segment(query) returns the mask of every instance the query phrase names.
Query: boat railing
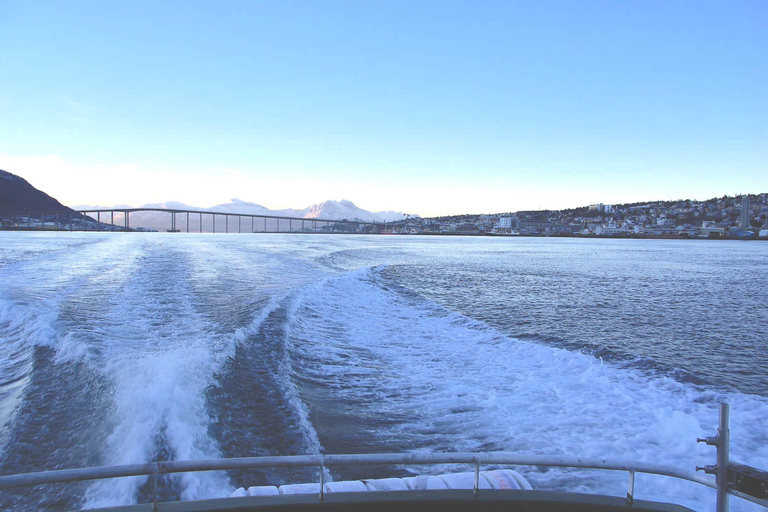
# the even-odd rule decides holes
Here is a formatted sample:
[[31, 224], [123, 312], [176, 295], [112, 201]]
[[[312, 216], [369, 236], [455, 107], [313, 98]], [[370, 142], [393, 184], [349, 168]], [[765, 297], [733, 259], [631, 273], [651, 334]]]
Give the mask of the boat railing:
[[[695, 469], [716, 475], [716, 479], [663, 464], [594, 458], [559, 456], [522, 455], [518, 453], [506, 452], [472, 453], [468, 452], [353, 454], [322, 455], [274, 456], [152, 462], [140, 464], [55, 470], [22, 474], [0, 476], [0, 489], [135, 476], [150, 476], [153, 482], [155, 507], [157, 503], [158, 476], [176, 473], [294, 467], [316, 467], [320, 470], [318, 499], [324, 500], [324, 477], [326, 468], [356, 465], [407, 465], [470, 464], [474, 467], [474, 493], [479, 494], [480, 468], [484, 465], [555, 467], [619, 471], [628, 472], [627, 503], [633, 504], [635, 491], [635, 474], [641, 473], [665, 476], [685, 480], [717, 490], [717, 512], [727, 512], [729, 494], [768, 508], [768, 488], [768, 473], [728, 461], [728, 406], [724, 403], [721, 407], [721, 426], [716, 437], [699, 440], [718, 447], [718, 465], [727, 469], [720, 473], [717, 466], [707, 466]], [[720, 479], [721, 473], [725, 475], [725, 482]]]

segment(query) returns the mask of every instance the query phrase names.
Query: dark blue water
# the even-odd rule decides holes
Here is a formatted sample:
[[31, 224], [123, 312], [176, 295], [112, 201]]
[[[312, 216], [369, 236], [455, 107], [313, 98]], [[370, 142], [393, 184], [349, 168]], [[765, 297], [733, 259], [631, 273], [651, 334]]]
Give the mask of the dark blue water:
[[[691, 470], [695, 464], [713, 463], [712, 449], [696, 445], [695, 437], [714, 433], [719, 401], [731, 402], [733, 454], [743, 462], [768, 468], [768, 307], [768, 244], [758, 242], [306, 236], [286, 235], [80, 234], [5, 233], [0, 244], [0, 471], [4, 474], [59, 468], [163, 460], [278, 454], [448, 450], [505, 450], [539, 454], [567, 454], [661, 462]], [[142, 502], [151, 499], [146, 477], [95, 483], [70, 484], [0, 493], [0, 506], [19, 510], [51, 510]], [[241, 485], [312, 481], [311, 470], [180, 474], [161, 480], [161, 499], [190, 499], [225, 496]], [[535, 488], [624, 494], [625, 476], [592, 472], [527, 470]], [[695, 486], [642, 476], [637, 485], [638, 497], [674, 500], [702, 510], [710, 506], [711, 495]], [[382, 476], [393, 468], [344, 468], [332, 477]]]

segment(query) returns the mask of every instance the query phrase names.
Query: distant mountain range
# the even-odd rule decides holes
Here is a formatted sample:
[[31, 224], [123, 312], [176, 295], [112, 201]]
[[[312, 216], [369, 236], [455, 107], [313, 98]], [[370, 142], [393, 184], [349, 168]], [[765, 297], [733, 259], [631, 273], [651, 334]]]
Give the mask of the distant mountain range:
[[[372, 212], [358, 207], [349, 200], [334, 201], [330, 200], [301, 209], [287, 209], [273, 210], [261, 205], [233, 198], [230, 202], [205, 208], [172, 201], [161, 203], [144, 204], [141, 208], [170, 209], [250, 215], [267, 215], [314, 219], [339, 220], [358, 220], [372, 222], [388, 222], [405, 219], [406, 215], [400, 212], [388, 211]], [[32, 212], [73, 211], [132, 208], [128, 205], [97, 206], [93, 205], [77, 205], [71, 208], [65, 206], [55, 199], [34, 187], [19, 176], [0, 170], [0, 212]], [[131, 226], [166, 230], [168, 226], [168, 214], [160, 212], [138, 212], [131, 215]]]
[[0, 213], [9, 212], [35, 212], [58, 211], [71, 211], [69, 207], [63, 206], [60, 202], [29, 184], [26, 180], [18, 176], [0, 169]]

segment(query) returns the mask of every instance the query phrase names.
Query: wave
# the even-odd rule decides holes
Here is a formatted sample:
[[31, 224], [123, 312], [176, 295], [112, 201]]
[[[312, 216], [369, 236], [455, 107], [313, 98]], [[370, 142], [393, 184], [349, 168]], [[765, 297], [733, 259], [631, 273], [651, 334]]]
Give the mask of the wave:
[[[142, 267], [120, 293], [111, 297], [109, 313], [98, 322], [100, 327], [97, 337], [80, 337], [78, 342], [87, 345], [86, 351], [100, 354], [93, 362], [113, 385], [111, 423], [104, 450], [104, 462], [108, 464], [128, 464], [157, 460], [159, 452], [175, 460], [218, 458], [220, 454], [217, 443], [207, 434], [210, 422], [205, 394], [222, 365], [234, 353], [235, 337], [218, 331], [217, 326], [197, 310], [182, 254], [154, 252], [142, 262]], [[138, 477], [94, 484], [86, 495], [86, 507], [94, 507], [135, 503], [148, 477]], [[232, 490], [226, 475], [220, 472], [175, 475], [170, 478], [182, 499], [201, 499], [225, 495]]]
[[[717, 424], [717, 406], [723, 400], [732, 406], [732, 454], [736, 460], [759, 467], [768, 466], [768, 437], [761, 424], [768, 415], [768, 400], [758, 396], [721, 392], [630, 369], [613, 367], [591, 356], [510, 338], [479, 322], [451, 312], [417, 296], [398, 293], [378, 269], [367, 268], [306, 288], [292, 318], [291, 341], [298, 376], [306, 383], [309, 409], [322, 444], [332, 452], [388, 450], [433, 451], [510, 451], [529, 454], [568, 455], [660, 462], [686, 469], [713, 459], [712, 450], [695, 443], [696, 437], [711, 435]], [[583, 471], [532, 471], [534, 487], [625, 494], [625, 476]], [[712, 504], [712, 494], [687, 483], [642, 476], [637, 483], [637, 497], [648, 499], [671, 499], [699, 509]]]
[[94, 242], [52, 240], [47, 237], [35, 237], [35, 244], [26, 243], [26, 250], [15, 250], [12, 258], [7, 254], [0, 271], [0, 399], [0, 453], [2, 453], [10, 435], [12, 426], [30, 382], [35, 360], [34, 352], [39, 346], [61, 351], [66, 332], [62, 316], [66, 316], [66, 305], [87, 286], [104, 278], [113, 279], [118, 277], [116, 266], [110, 263], [116, 255], [121, 254], [130, 262], [132, 251], [119, 241], [108, 244], [98, 244]]
[[[291, 324], [290, 311], [293, 300], [290, 295], [269, 302], [252, 326], [240, 332], [235, 354], [218, 377], [216, 385], [208, 395], [215, 418], [213, 431], [222, 444], [223, 455], [228, 457], [277, 455], [320, 454], [323, 450], [300, 391], [297, 387], [286, 340]], [[236, 486], [250, 485], [280, 481], [286, 483], [315, 478], [312, 470], [282, 470], [265, 471], [233, 471], [228, 474]]]
[[[3, 471], [232, 456], [389, 451], [513, 451], [532, 454], [565, 454], [661, 462], [687, 469], [714, 460], [713, 449], [696, 444], [694, 438], [713, 434], [719, 401], [732, 405], [732, 452], [735, 460], [759, 467], [768, 466], [768, 440], [761, 424], [768, 415], [768, 399], [676, 380], [645, 368], [613, 366], [589, 355], [510, 337], [484, 323], [450, 311], [401, 286], [406, 277], [388, 266], [346, 271], [364, 261], [382, 261], [381, 252], [367, 247], [359, 254], [323, 242], [287, 249], [285, 244], [233, 237], [210, 243], [209, 237], [109, 236], [50, 254], [3, 264], [0, 274], [0, 414], [6, 414], [7, 451], [3, 453]], [[282, 470], [174, 475], [160, 480], [161, 499], [195, 499], [228, 495], [235, 486], [297, 482], [317, 478], [312, 472]], [[51, 508], [129, 504], [152, 500], [146, 476], [44, 491]], [[526, 475], [536, 487], [624, 495], [627, 475], [528, 468]], [[700, 509], [711, 506], [712, 495], [685, 483], [639, 475], [637, 498], [672, 500]], [[333, 476], [347, 479], [357, 477], [346, 467]], [[365, 468], [360, 476], [371, 476], [378, 468]], [[40, 508], [29, 493], [28, 509]], [[451, 295], [450, 285], [438, 292]]]

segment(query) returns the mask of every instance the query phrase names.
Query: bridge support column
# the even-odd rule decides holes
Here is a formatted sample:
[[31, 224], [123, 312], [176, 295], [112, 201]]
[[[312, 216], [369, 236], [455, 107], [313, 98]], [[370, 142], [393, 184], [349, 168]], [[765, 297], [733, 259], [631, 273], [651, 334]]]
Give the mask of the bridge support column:
[[190, 216], [188, 211], [186, 215], [187, 218], [186, 221], [186, 232], [189, 233], [189, 220]]
[[202, 213], [200, 213], [199, 216], [199, 232], [202, 233]]
[[241, 216], [238, 216], [238, 233], [241, 233]]

